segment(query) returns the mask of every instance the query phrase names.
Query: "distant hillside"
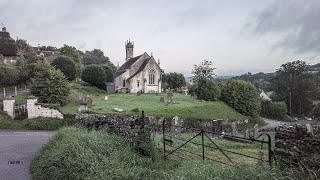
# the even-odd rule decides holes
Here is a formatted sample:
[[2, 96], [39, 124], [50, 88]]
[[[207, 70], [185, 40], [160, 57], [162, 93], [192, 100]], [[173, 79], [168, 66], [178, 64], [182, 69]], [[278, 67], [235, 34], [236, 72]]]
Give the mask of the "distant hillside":
[[256, 88], [266, 91], [269, 91], [271, 87], [271, 80], [275, 75], [275, 73], [268, 73], [258, 72], [260, 73], [253, 74], [249, 73], [241, 75], [242, 76], [236, 76], [231, 78], [231, 79], [240, 80], [248, 81], [252, 83], [252, 84], [256, 86]]
[[311, 65], [309, 66], [309, 70], [312, 71], [320, 71], [320, 63], [316, 63], [318, 64]]

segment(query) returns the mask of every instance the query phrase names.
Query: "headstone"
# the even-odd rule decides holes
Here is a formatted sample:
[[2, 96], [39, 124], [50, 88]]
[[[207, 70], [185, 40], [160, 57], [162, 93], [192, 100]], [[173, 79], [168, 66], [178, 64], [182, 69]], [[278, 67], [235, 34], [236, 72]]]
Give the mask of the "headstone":
[[103, 99], [108, 100], [108, 96], [104, 96], [106, 97]]
[[253, 133], [253, 138], [256, 138], [258, 136], [258, 132], [259, 128], [258, 124], [255, 124], [253, 131], [254, 135]]
[[220, 137], [222, 132], [222, 120], [213, 120], [212, 122], [213, 122], [212, 130], [214, 133], [213, 132], [213, 137]]
[[168, 103], [172, 103], [173, 101], [173, 89], [168, 88], [167, 91], [167, 101]]
[[80, 103], [78, 107], [78, 112], [83, 112], [87, 110], [87, 104], [84, 103]]
[[176, 116], [172, 119], [171, 124], [171, 136], [178, 137], [180, 137], [182, 130], [183, 120], [177, 116]]
[[121, 112], [125, 111], [124, 110], [119, 108], [114, 108], [114, 111]]
[[237, 130], [236, 122], [232, 122], [231, 125], [232, 132], [231, 133], [232, 136], [237, 136], [238, 133]]

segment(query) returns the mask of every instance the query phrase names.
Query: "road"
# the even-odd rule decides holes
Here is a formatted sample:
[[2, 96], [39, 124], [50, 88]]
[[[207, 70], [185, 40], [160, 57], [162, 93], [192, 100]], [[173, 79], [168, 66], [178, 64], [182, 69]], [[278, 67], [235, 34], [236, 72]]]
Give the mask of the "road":
[[52, 136], [54, 132], [44, 131], [27, 131], [5, 130], [0, 130], [0, 180], [26, 180], [30, 179], [29, 171], [30, 169], [30, 165], [32, 158], [36, 153]]
[[291, 122], [287, 122], [275, 120], [263, 118], [262, 119], [268, 124], [265, 126], [258, 129], [271, 130], [273, 130], [280, 125], [287, 124], [298, 124], [302, 125], [309, 124], [314, 124], [318, 122], [316, 121], [300, 120], [295, 121]]

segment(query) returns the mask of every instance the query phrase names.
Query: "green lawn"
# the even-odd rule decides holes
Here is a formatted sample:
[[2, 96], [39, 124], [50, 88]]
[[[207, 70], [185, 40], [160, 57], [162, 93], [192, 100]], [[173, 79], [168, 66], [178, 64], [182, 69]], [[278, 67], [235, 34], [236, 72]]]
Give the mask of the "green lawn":
[[[246, 117], [237, 112], [223, 102], [222, 101], [206, 102], [207, 101], [194, 100], [188, 96], [180, 94], [176, 93], [173, 96], [174, 104], [160, 103], [160, 97], [165, 97], [165, 103], [167, 99], [166, 94], [142, 94], [140, 97], [135, 94], [116, 94], [108, 95], [108, 100], [104, 100], [104, 95], [95, 96], [92, 107], [88, 109], [90, 112], [103, 113], [119, 113], [114, 111], [114, 108], [120, 108], [124, 110], [123, 114], [136, 114], [141, 112], [133, 112], [132, 110], [136, 108], [140, 110], [144, 110], [147, 115], [170, 117], [179, 116], [183, 118], [204, 119], [221, 119], [242, 120], [246, 119]], [[67, 105], [61, 108], [64, 112], [71, 113], [77, 112], [77, 102], [72, 102]]]

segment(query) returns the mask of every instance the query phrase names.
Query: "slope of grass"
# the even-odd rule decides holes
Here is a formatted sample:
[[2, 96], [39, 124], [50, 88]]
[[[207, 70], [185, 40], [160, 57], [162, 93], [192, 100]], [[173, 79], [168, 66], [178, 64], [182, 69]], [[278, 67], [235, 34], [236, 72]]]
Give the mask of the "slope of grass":
[[88, 131], [83, 129], [71, 128], [63, 128], [57, 132], [53, 138], [38, 152], [32, 161], [31, 170], [32, 179], [38, 180], [48, 179], [71, 179], [75, 180], [82, 179], [167, 179], [228, 179], [232, 180], [245, 179], [296, 179], [291, 171], [281, 171], [277, 169], [263, 166], [252, 165], [232, 167], [219, 164], [215, 164], [210, 162], [194, 161], [193, 160], [185, 161], [163, 160], [161, 157], [156, 155], [152, 158], [142, 157], [134, 153], [124, 142], [120, 137], [113, 135], [107, 134], [101, 131]]
[[[165, 97], [166, 100], [166, 94], [142, 94], [140, 97], [135, 94], [114, 94], [108, 95], [108, 100], [104, 100], [104, 95], [96, 96], [94, 97], [93, 106], [88, 110], [92, 112], [103, 113], [119, 113], [114, 111], [114, 108], [119, 108], [125, 111], [121, 114], [138, 114], [132, 111], [134, 109], [144, 110], [147, 115], [170, 117], [179, 116], [184, 118], [203, 119], [220, 119], [243, 120], [247, 118], [234, 110], [228, 105], [221, 101], [214, 101], [208, 102], [206, 101], [194, 100], [188, 96], [176, 93], [173, 95], [174, 103], [170, 104], [164, 103], [160, 103], [160, 97]], [[61, 109], [65, 112], [72, 113], [76, 112], [77, 108], [76, 103], [71, 103]]]
[[25, 130], [57, 130], [62, 127], [69, 126], [71, 126], [75, 124], [75, 120], [66, 118], [65, 119], [45, 118], [40, 118], [21, 120], [14, 120], [9, 117], [10, 116], [5, 115], [2, 113], [0, 113], [0, 129], [6, 129]]

